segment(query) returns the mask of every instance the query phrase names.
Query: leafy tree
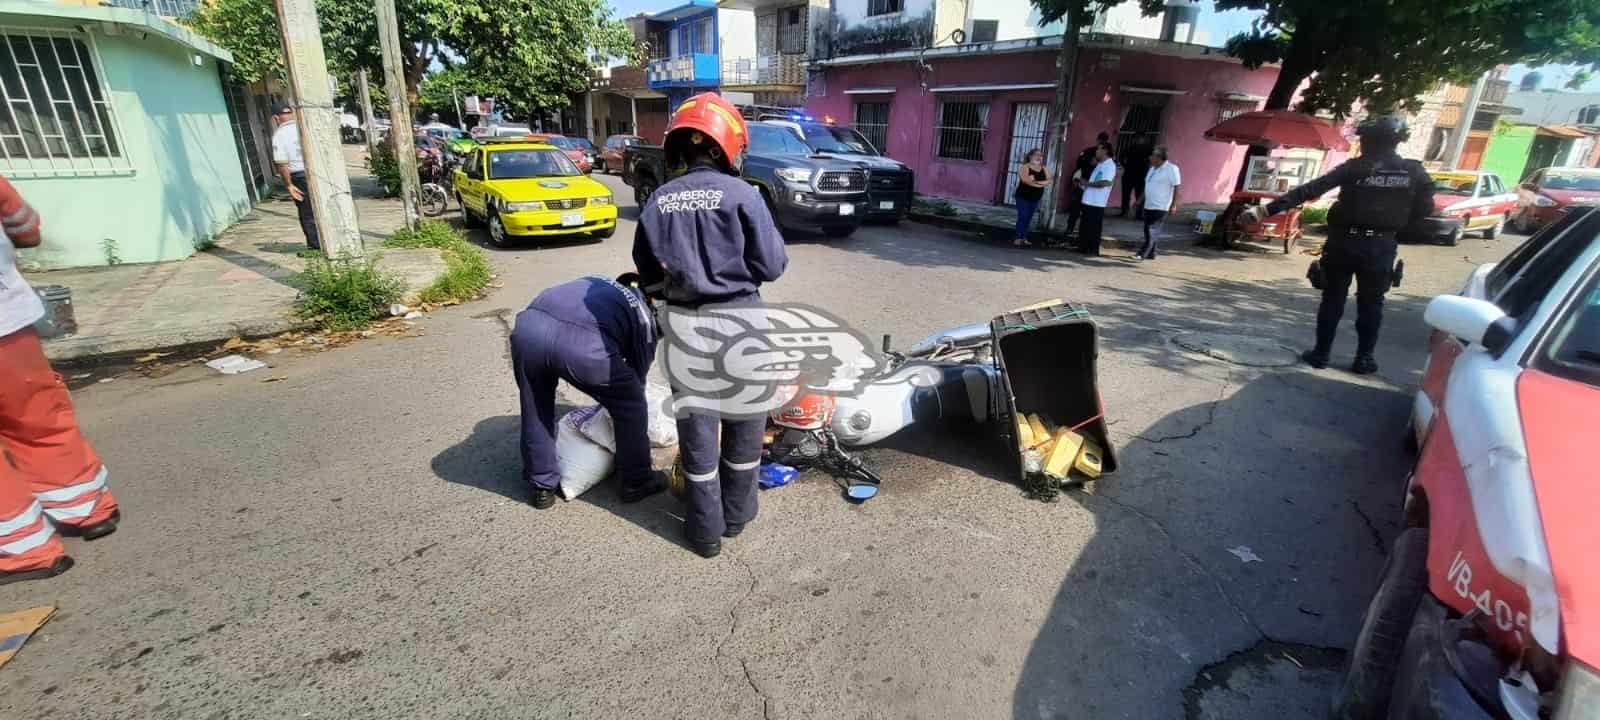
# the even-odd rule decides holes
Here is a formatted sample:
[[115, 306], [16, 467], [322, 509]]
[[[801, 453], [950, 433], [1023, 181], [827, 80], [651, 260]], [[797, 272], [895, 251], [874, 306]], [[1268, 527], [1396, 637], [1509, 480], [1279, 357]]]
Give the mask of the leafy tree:
[[[1279, 64], [1279, 76], [1265, 104], [1266, 109], [1288, 109], [1300, 85], [1311, 79], [1297, 109], [1309, 112], [1323, 110], [1345, 115], [1358, 100], [1379, 111], [1412, 106], [1439, 79], [1467, 83], [1496, 65], [1515, 62], [1600, 64], [1600, 4], [1592, 0], [1449, 0], [1216, 0], [1216, 10], [1250, 9], [1263, 13], [1250, 30], [1228, 40], [1226, 51], [1252, 69], [1270, 63]], [[1086, 24], [1088, 11], [1118, 5], [1126, 0], [1032, 0], [1046, 22], [1075, 16], [1080, 27]], [[1146, 16], [1163, 11], [1164, 0], [1137, 0]]]
[[[602, 0], [398, 0], [397, 5], [406, 86], [414, 101], [424, 77], [430, 70], [465, 68], [465, 73], [452, 80], [470, 93], [494, 95], [522, 108], [567, 106], [568, 94], [585, 91], [595, 55], [634, 57], [637, 52], [631, 35]], [[210, 0], [186, 20], [193, 29], [234, 53], [236, 73], [247, 82], [284, 74], [273, 0]], [[374, 8], [369, 0], [317, 0], [325, 53], [332, 69], [343, 76], [365, 67], [377, 81], [383, 77]]]

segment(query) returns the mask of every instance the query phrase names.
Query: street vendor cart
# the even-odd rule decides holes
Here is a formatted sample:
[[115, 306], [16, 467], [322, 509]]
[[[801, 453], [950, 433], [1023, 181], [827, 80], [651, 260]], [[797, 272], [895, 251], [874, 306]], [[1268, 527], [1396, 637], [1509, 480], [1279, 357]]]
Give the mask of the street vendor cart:
[[[1300, 222], [1301, 209], [1295, 208], [1253, 222], [1245, 209], [1266, 205], [1291, 189], [1315, 177], [1317, 159], [1309, 157], [1281, 157], [1253, 154], [1248, 159], [1243, 186], [1230, 196], [1229, 206], [1212, 222], [1211, 236], [1222, 248], [1233, 248], [1245, 243], [1265, 243], [1290, 253], [1303, 234]], [[1256, 111], [1235, 116], [1208, 130], [1206, 139], [1269, 149], [1346, 150], [1350, 145], [1331, 124], [1313, 116], [1285, 111]]]

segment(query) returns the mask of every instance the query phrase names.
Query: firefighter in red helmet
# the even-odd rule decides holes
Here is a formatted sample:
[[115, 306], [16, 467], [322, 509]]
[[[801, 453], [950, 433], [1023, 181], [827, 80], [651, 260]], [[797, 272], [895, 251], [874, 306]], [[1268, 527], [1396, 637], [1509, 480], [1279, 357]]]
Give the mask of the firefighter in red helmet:
[[[755, 189], [737, 176], [748, 141], [747, 127], [736, 107], [715, 93], [701, 93], [683, 102], [671, 117], [664, 144], [667, 165], [677, 176], [657, 189], [642, 207], [632, 254], [645, 291], [667, 303], [663, 311], [694, 322], [723, 323], [717, 309], [761, 307], [760, 285], [777, 279], [788, 265], [783, 240], [763, 199]], [[757, 514], [757, 483], [766, 413], [734, 416], [701, 406], [689, 411], [681, 400], [677, 404], [680, 454], [687, 481], [686, 539], [697, 554], [709, 558], [721, 553], [721, 539], [736, 537]], [[668, 361], [668, 374], [678, 399], [687, 392]], [[671, 328], [662, 327], [671, 342]]]

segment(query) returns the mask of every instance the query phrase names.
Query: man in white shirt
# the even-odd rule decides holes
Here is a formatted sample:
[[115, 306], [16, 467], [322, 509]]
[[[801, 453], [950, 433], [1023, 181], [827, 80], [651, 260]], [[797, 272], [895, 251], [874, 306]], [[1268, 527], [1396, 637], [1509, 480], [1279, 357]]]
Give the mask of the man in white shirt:
[[1169, 161], [1167, 148], [1163, 145], [1156, 145], [1152, 153], [1144, 184], [1143, 199], [1143, 224], [1144, 244], [1135, 258], [1151, 260], [1155, 258], [1166, 218], [1177, 209], [1181, 177], [1178, 166]]
[[275, 166], [297, 208], [298, 217], [309, 250], [320, 250], [320, 242], [310, 197], [300, 136], [293, 109], [283, 102], [274, 106], [273, 116], [278, 125], [272, 136], [272, 153]]
[[0, 579], [0, 585], [61, 575], [74, 565], [57, 534], [75, 534], [91, 541], [114, 532], [121, 514], [106, 484], [106, 469], [77, 426], [67, 388], [46, 358], [34, 324], [45, 314], [43, 304], [17, 270], [15, 247], [36, 247], [41, 241], [41, 218], [4, 177], [0, 177], [0, 310]]
[[1102, 142], [1096, 148], [1094, 169], [1085, 182], [1082, 201], [1082, 215], [1076, 249], [1091, 256], [1098, 256], [1100, 252], [1105, 209], [1110, 199], [1112, 186], [1116, 178], [1117, 166], [1111, 158], [1113, 151], [1109, 142]]

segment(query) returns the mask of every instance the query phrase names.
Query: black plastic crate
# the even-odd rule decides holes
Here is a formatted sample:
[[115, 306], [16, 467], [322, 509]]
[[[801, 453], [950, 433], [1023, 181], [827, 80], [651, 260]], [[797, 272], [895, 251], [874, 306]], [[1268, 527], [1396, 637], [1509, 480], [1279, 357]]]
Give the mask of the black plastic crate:
[[1097, 376], [1098, 328], [1086, 308], [1065, 301], [998, 315], [991, 322], [995, 361], [1000, 370], [1002, 398], [1000, 404], [1001, 428], [1016, 463], [1019, 482], [1026, 474], [1015, 428], [1019, 414], [1037, 413], [1056, 426], [1081, 426], [1077, 431], [1099, 444], [1103, 451], [1102, 474], [1110, 474], [1117, 470], [1116, 452], [1109, 436]]

